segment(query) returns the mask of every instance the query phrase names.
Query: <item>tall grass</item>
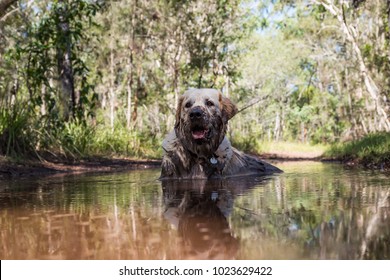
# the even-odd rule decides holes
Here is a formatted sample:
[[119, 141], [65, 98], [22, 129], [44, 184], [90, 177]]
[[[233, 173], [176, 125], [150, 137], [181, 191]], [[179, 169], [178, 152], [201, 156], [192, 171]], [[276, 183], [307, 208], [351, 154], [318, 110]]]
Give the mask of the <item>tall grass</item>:
[[10, 106], [12, 107], [0, 106], [0, 154], [5, 155], [11, 157], [16, 157], [31, 154], [34, 150], [35, 135], [32, 132], [31, 125], [31, 116], [30, 111], [24, 106]]
[[39, 141], [36, 147], [37, 152], [44, 155], [44, 156], [50, 154], [51, 156], [72, 159], [77, 159], [92, 156], [91, 152], [93, 149], [95, 141], [96, 127], [86, 122], [75, 119], [67, 122], [63, 122], [58, 120], [47, 118], [46, 121], [37, 125], [36, 129], [39, 134]]
[[333, 145], [325, 152], [325, 156], [328, 157], [335, 158], [347, 161], [348, 160], [357, 160], [362, 162], [371, 163], [375, 163], [390, 162], [390, 133], [382, 132], [368, 135], [365, 137], [359, 140]]
[[97, 127], [91, 144], [89, 153], [95, 155], [102, 155], [126, 157], [153, 159], [159, 158], [162, 156], [161, 139], [151, 133], [132, 130], [127, 129], [127, 128], [119, 123], [118, 123], [112, 128], [106, 125], [102, 124]]
[[51, 158], [55, 157], [59, 158], [77, 159], [97, 156], [143, 158], [160, 158], [162, 153], [160, 146], [162, 140], [148, 131], [139, 132], [134, 130], [128, 129], [118, 122], [113, 129], [102, 122], [94, 125], [92, 121], [81, 121], [76, 119], [68, 122], [64, 122], [52, 117], [45, 116], [39, 118], [24, 107], [11, 106], [0, 108], [0, 155], [4, 155], [12, 158]]

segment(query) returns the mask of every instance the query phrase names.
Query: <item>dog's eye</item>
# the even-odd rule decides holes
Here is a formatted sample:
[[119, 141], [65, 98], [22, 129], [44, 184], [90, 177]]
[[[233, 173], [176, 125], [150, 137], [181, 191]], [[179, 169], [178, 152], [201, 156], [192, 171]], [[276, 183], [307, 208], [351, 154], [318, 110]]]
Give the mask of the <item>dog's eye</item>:
[[214, 103], [212, 101], [208, 100], [206, 102], [206, 106], [210, 107], [214, 106]]
[[185, 108], [190, 108], [192, 105], [190, 101], [185, 104]]

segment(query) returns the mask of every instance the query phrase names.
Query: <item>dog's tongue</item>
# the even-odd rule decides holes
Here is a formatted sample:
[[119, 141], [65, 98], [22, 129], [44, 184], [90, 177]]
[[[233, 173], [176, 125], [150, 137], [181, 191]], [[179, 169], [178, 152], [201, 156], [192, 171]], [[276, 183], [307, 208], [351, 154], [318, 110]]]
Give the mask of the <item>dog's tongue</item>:
[[196, 131], [192, 131], [192, 135], [194, 139], [201, 139], [205, 138], [205, 137], [207, 130], [194, 130]]

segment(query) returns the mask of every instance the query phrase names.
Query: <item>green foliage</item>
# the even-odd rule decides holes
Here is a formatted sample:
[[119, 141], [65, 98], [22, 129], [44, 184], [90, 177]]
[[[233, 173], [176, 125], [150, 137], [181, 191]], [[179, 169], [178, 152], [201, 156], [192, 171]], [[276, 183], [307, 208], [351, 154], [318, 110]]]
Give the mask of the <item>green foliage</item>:
[[94, 128], [90, 126], [85, 124], [85, 122], [77, 120], [70, 122], [64, 123], [64, 127], [58, 134], [58, 138], [61, 144], [60, 148], [70, 154], [80, 156], [84, 156], [88, 155], [89, 149], [94, 136]]
[[[47, 152], [73, 157], [80, 157], [96, 154], [105, 154], [142, 157], [157, 157], [161, 155], [160, 144], [165, 133], [172, 128], [172, 122], [164, 124], [167, 119], [159, 114], [171, 115], [178, 94], [191, 85], [222, 87], [229, 76], [233, 81], [236, 74], [234, 60], [238, 54], [232, 47], [233, 43], [248, 30], [241, 27], [239, 1], [169, 1], [157, 2], [124, 0], [114, 5], [107, 4], [104, 8], [100, 1], [73, 0], [69, 1], [45, 1], [26, 8], [34, 12], [25, 16], [25, 23], [15, 37], [18, 41], [15, 48], [10, 48], [6, 55], [8, 62], [15, 61], [19, 66], [16, 71], [18, 85], [17, 92], [28, 100], [27, 109], [34, 117], [28, 121], [37, 136], [31, 146], [41, 155]], [[95, 116], [101, 111], [106, 116], [108, 110], [111, 123]], [[149, 114], [148, 108], [155, 103], [156, 115]], [[69, 83], [74, 83], [74, 93], [70, 90]], [[66, 117], [69, 109], [71, 118]], [[65, 92], [64, 84], [69, 87]], [[132, 111], [125, 109], [131, 106]], [[2, 87], [4, 91], [10, 90]]]
[[243, 135], [239, 134], [241, 135], [236, 135], [231, 139], [232, 145], [240, 150], [251, 153], [259, 153], [263, 152], [261, 141], [258, 140], [262, 138], [252, 135]]
[[[99, 2], [79, 0], [66, 1], [53, 1], [48, 12], [42, 16], [38, 22], [27, 24], [25, 32], [28, 39], [17, 44], [15, 50], [10, 50], [10, 58], [18, 61], [22, 64], [25, 63], [25, 68], [21, 69], [21, 77], [25, 78], [26, 86], [30, 95], [31, 107], [38, 106], [36, 107], [47, 106], [47, 114], [54, 118], [61, 117], [63, 109], [61, 106], [70, 107], [71, 115], [79, 119], [83, 119], [87, 116], [93, 113], [94, 108], [97, 96], [94, 92], [94, 87], [89, 83], [88, 78], [89, 69], [82, 57], [82, 53], [88, 40], [85, 31], [92, 23], [92, 18], [102, 6], [97, 3]], [[68, 53], [72, 72], [72, 78], [75, 84], [75, 91], [77, 91], [77, 104], [68, 104], [67, 100], [65, 104], [61, 104], [61, 88], [52, 82], [56, 77], [56, 71], [61, 77], [63, 69], [60, 68], [59, 56], [63, 53]], [[61, 29], [64, 24], [70, 25], [65, 32]], [[64, 98], [70, 100], [71, 96], [68, 96]]]
[[[261, 143], [273, 141], [287, 141], [307, 143], [330, 143], [349, 138], [358, 138], [365, 134], [381, 130], [387, 127], [380, 109], [371, 96], [362, 78], [361, 63], [365, 64], [371, 82], [378, 88], [379, 100], [385, 100], [389, 95], [390, 62], [388, 58], [389, 47], [387, 3], [383, 2], [377, 7], [367, 0], [357, 6], [345, 5], [344, 14], [346, 23], [357, 30], [355, 40], [362, 59], [358, 59], [357, 47], [353, 48], [338, 20], [326, 6], [303, 0], [285, 1], [278, 0], [256, 1], [237, 0], [171, 1], [121, 0], [115, 2], [82, 0], [44, 0], [25, 5], [21, 0], [20, 13], [12, 14], [0, 28], [5, 39], [0, 44], [0, 102], [16, 95], [18, 103], [3, 111], [1, 136], [9, 142], [2, 142], [1, 154], [35, 153], [42, 154], [48, 151], [74, 157], [103, 154], [143, 157], [158, 157], [162, 151], [154, 149], [169, 130], [173, 128], [175, 108], [179, 95], [189, 87], [213, 87], [220, 90], [245, 110], [239, 113], [231, 123], [232, 143], [243, 150], [261, 151], [264, 147]], [[30, 144], [15, 139], [29, 134]], [[332, 1], [332, 5], [340, 6], [339, 1]], [[382, 107], [389, 115], [388, 108]]]
[[342, 143], [333, 145], [326, 151], [325, 156], [330, 157], [336, 158], [344, 160], [356, 160], [360, 161], [364, 163], [382, 163], [390, 161], [390, 133], [376, 133], [374, 134], [370, 134], [363, 138], [359, 140]]
[[161, 144], [162, 140], [154, 135], [146, 132], [141, 132], [130, 131], [125, 127], [119, 123], [117, 123], [113, 130], [108, 126], [101, 126], [96, 128], [96, 134], [95, 134], [91, 144], [89, 154], [98, 155], [104, 155], [124, 157], [141, 158], [161, 158], [162, 154]]
[[31, 113], [26, 106], [0, 106], [0, 154], [13, 157], [24, 156], [30, 155], [34, 151], [34, 147], [35, 137], [34, 133], [30, 126], [31, 124]]

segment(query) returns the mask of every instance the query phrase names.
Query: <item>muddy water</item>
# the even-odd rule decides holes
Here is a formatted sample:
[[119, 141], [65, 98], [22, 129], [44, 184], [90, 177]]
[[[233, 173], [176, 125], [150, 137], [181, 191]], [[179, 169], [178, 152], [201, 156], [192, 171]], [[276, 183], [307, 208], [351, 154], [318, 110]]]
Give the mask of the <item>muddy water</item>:
[[314, 162], [291, 162], [276, 164], [284, 170], [284, 174], [262, 178], [243, 178], [224, 181], [190, 181], [158, 182], [159, 170], [134, 171], [107, 175], [84, 175], [0, 181], [0, 259], [390, 259], [390, 176], [379, 172], [346, 169], [339, 165]]

